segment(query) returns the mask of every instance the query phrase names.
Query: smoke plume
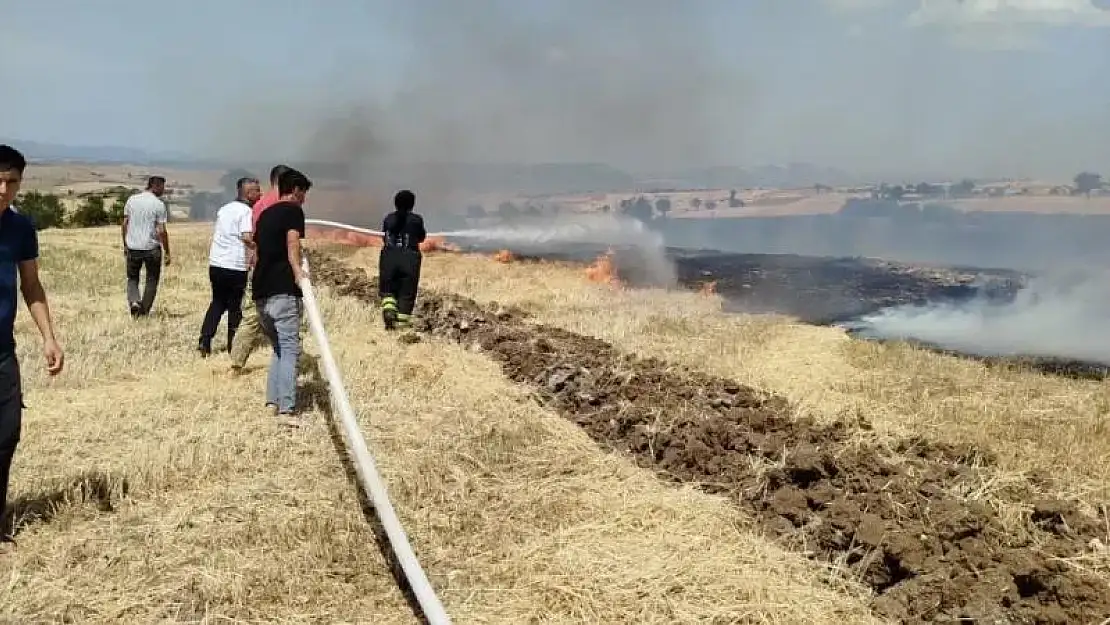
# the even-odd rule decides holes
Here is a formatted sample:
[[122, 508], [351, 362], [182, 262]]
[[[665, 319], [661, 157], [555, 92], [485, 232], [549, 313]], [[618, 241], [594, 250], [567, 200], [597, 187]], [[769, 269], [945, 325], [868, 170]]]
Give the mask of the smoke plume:
[[984, 356], [1026, 356], [1060, 358], [1110, 364], [1110, 330], [1107, 325], [1106, 311], [1110, 309], [1110, 271], [1044, 275], [1034, 278], [1009, 301], [1001, 302], [981, 298], [960, 304], [939, 304], [889, 308], [864, 317], [846, 326], [863, 336], [872, 338], [913, 340], [966, 353]]
[[636, 219], [610, 213], [574, 213], [530, 218], [499, 226], [447, 233], [457, 242], [489, 248], [507, 248], [526, 255], [546, 255], [580, 249], [590, 260], [607, 247], [620, 249], [619, 264], [622, 269], [636, 275], [638, 285], [668, 288], [677, 286], [677, 275], [672, 261], [667, 256], [663, 237]]
[[614, 0], [603, 3], [574, 0], [552, 3], [476, 0], [464, 3], [441, 0], [394, 4], [381, 18], [392, 23], [388, 68], [399, 77], [387, 88], [364, 59], [337, 57], [327, 89], [300, 94], [281, 85], [246, 90], [242, 105], [216, 122], [213, 151], [249, 157], [332, 164], [324, 176], [369, 192], [377, 205], [369, 210], [329, 211], [329, 216], [365, 222], [380, 215], [392, 192], [403, 186], [417, 191], [419, 210], [435, 212], [446, 207], [458, 212], [469, 189], [464, 169], [451, 166], [458, 163], [602, 162], [623, 167], [673, 167], [721, 161], [736, 141], [713, 130], [723, 117], [740, 115], [745, 102], [742, 77], [718, 59], [717, 47], [703, 44], [709, 21], [699, 6], [656, 0]]

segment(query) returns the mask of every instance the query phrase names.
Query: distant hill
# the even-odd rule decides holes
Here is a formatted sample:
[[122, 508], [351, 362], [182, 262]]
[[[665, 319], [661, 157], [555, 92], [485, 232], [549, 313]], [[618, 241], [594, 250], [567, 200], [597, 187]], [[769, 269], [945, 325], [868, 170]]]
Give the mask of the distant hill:
[[820, 166], [807, 163], [790, 163], [784, 166], [769, 165], [747, 168], [723, 166], [695, 168], [664, 174], [665, 179], [673, 186], [687, 188], [716, 188], [759, 187], [777, 188], [806, 187], [816, 184], [835, 185], [855, 184], [861, 182], [858, 177], [837, 168]]
[[0, 142], [14, 146], [23, 152], [29, 159], [45, 162], [79, 162], [109, 164], [165, 165], [194, 166], [205, 164], [200, 160], [190, 155], [178, 152], [155, 152], [119, 146], [83, 146], [33, 141], [4, 137], [0, 137]]
[[[379, 168], [373, 177], [388, 180], [418, 182], [429, 175], [452, 180], [452, 186], [464, 187], [476, 192], [509, 190], [529, 194], [621, 191], [636, 188], [676, 188], [803, 187], [818, 184], [834, 185], [859, 183], [858, 177], [838, 169], [805, 163], [791, 163], [784, 166], [771, 165], [749, 168], [730, 166], [705, 167], [676, 171], [636, 175], [603, 163], [548, 163], [526, 164], [494, 163], [428, 163], [424, 164], [396, 164]], [[0, 142], [19, 147], [30, 159], [42, 162], [74, 162], [171, 166], [185, 169], [200, 168], [225, 169], [244, 167], [251, 171], [267, 171], [272, 163], [228, 163], [172, 151], [156, 152], [120, 146], [86, 145], [70, 145], [0, 137]], [[342, 163], [295, 163], [316, 176], [343, 180], [366, 179], [365, 171], [355, 175]]]
[[[645, 174], [633, 174], [604, 163], [481, 164], [477, 163], [413, 163], [381, 166], [369, 174], [372, 178], [419, 186], [419, 181], [432, 178], [451, 181], [451, 186], [476, 192], [505, 191], [539, 195], [557, 193], [612, 192], [635, 189], [664, 188], [809, 187], [819, 183], [829, 185], [854, 184], [859, 182], [858, 178], [838, 169], [794, 162], [785, 166], [765, 166], [749, 169], [725, 166]], [[365, 182], [368, 174], [357, 175], [342, 164], [322, 163], [299, 163], [305, 170], [322, 177], [341, 179], [359, 179]]]
[[353, 172], [348, 165], [340, 163], [294, 162], [295, 166], [302, 168], [311, 176], [340, 180], [356, 180], [363, 184], [376, 183], [398, 186], [420, 187], [425, 183], [449, 184], [453, 189], [480, 193], [502, 191], [541, 195], [554, 193], [615, 191], [632, 188], [637, 184], [636, 178], [624, 171], [602, 163], [551, 163], [529, 164], [473, 163], [398, 163], [377, 165], [370, 171]]

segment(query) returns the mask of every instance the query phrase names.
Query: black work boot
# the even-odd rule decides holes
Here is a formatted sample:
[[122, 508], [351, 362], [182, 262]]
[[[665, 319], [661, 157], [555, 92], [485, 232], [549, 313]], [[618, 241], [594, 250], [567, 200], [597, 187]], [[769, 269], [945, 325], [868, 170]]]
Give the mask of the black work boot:
[[396, 310], [387, 308], [382, 310], [382, 316], [384, 325], [386, 330], [393, 330], [397, 324], [398, 318]]

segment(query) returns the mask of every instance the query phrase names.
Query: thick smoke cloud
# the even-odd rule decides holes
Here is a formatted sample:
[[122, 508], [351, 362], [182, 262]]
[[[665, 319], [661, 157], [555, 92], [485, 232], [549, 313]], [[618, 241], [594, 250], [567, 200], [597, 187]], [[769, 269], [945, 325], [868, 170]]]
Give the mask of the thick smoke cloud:
[[279, 85], [248, 91], [240, 109], [224, 113], [212, 140], [223, 154], [250, 145], [250, 156], [338, 164], [327, 173], [350, 184], [374, 190], [381, 200], [401, 185], [415, 188], [423, 210], [449, 203], [456, 209], [467, 183], [450, 163], [602, 162], [625, 168], [677, 167], [726, 161], [738, 138], [714, 131], [722, 117], [742, 115], [748, 91], [735, 63], [726, 64], [705, 40], [710, 22], [697, 5], [651, 0], [536, 2], [423, 0], [394, 6], [381, 18], [393, 25], [392, 41], [383, 43], [396, 84], [387, 90], [373, 75], [375, 67], [358, 58], [346, 63], [340, 54], [327, 89], [303, 94]]
[[1106, 311], [1110, 309], [1110, 272], [1084, 272], [1078, 273], [1044, 275], [1033, 279], [1009, 302], [995, 302], [979, 299], [964, 303], [890, 308], [865, 317], [849, 325], [866, 337], [914, 340], [967, 353], [988, 356], [1011, 356], [1015, 355], [1063, 358], [1110, 364], [1110, 332], [1106, 320]]

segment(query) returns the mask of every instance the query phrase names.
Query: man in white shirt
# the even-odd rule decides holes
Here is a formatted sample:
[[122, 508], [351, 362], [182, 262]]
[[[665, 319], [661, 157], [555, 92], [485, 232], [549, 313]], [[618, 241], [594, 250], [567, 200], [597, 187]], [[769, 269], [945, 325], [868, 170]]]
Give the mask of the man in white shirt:
[[212, 291], [212, 298], [201, 328], [198, 350], [204, 358], [212, 352], [212, 342], [223, 313], [227, 313], [228, 347], [229, 351], [243, 316], [242, 303], [248, 282], [249, 256], [254, 246], [252, 235], [253, 231], [252, 206], [262, 195], [259, 180], [245, 177], [236, 181], [237, 198], [221, 207], [217, 213], [209, 257], [209, 275]]
[[[146, 190], [129, 198], [126, 203], [121, 231], [126, 259], [127, 295], [130, 311], [133, 318], [148, 315], [156, 297], [163, 260], [168, 267], [171, 263], [168, 234], [165, 228], [169, 218], [168, 208], [162, 198], [165, 191], [165, 177], [153, 176], [148, 179]], [[141, 299], [139, 292], [139, 275], [145, 267], [146, 277]]]

